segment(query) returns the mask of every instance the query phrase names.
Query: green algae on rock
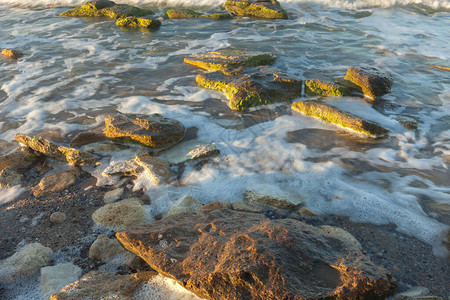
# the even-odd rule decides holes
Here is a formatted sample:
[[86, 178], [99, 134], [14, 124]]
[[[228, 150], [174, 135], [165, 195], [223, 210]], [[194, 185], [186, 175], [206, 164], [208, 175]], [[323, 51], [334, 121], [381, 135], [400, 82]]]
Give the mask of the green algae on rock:
[[114, 19], [125, 18], [130, 16], [141, 17], [147, 15], [153, 14], [153, 11], [146, 9], [142, 9], [134, 6], [123, 4], [116, 5], [114, 2], [106, 0], [101, 0], [97, 1], [89, 1], [80, 6], [65, 12], [61, 13], [60, 16], [73, 17], [106, 17]]
[[169, 19], [174, 19], [195, 18], [206, 18], [210, 19], [217, 20], [231, 19], [233, 16], [228, 13], [219, 13], [207, 14], [203, 14], [197, 11], [190, 9], [168, 9], [166, 12], [165, 16]]
[[157, 29], [161, 26], [161, 22], [159, 20], [148, 18], [140, 18], [132, 16], [130, 17], [122, 18], [118, 18], [116, 22], [116, 25], [122, 27], [145, 28], [148, 29]]
[[361, 118], [346, 112], [345, 113], [320, 101], [311, 100], [307, 101], [297, 101], [292, 104], [292, 109], [296, 111], [304, 113], [306, 115], [316, 117], [324, 121], [338, 125], [373, 137], [381, 136], [389, 132], [388, 130], [371, 121], [367, 120]]
[[203, 87], [220, 91], [226, 95], [230, 100], [230, 107], [235, 110], [245, 110], [252, 107], [278, 102], [289, 101], [298, 97], [301, 95], [302, 84], [301, 80], [293, 76], [283, 74], [273, 69], [262, 69], [252, 69], [248, 70], [244, 73], [231, 76], [226, 75], [220, 72], [212, 72], [198, 75], [196, 79], [197, 84]]
[[2, 50], [1, 54], [10, 59], [17, 59], [23, 56], [23, 53], [18, 50], [5, 48], [5, 49]]
[[350, 91], [346, 88], [343, 86], [326, 82], [316, 79], [307, 79], [309, 80], [305, 80], [305, 93], [310, 96], [314, 95], [333, 96], [342, 96], [349, 95]]
[[270, 19], [287, 19], [288, 17], [287, 12], [281, 7], [280, 3], [276, 0], [227, 0], [225, 3], [225, 9], [234, 15], [241, 16], [246, 16], [259, 18]]
[[374, 68], [368, 67], [363, 67], [359, 68], [355, 67], [348, 68], [348, 70], [346, 75], [344, 79], [352, 82], [360, 87], [365, 96], [371, 99], [375, 99], [381, 96], [390, 92], [392, 85], [392, 79], [389, 74]]
[[184, 58], [184, 62], [211, 71], [221, 71], [227, 74], [233, 73], [233, 70], [243, 67], [255, 67], [272, 63], [276, 58], [272, 53], [253, 51], [245, 51], [237, 49], [225, 49], [221, 50], [198, 54], [194, 54]]

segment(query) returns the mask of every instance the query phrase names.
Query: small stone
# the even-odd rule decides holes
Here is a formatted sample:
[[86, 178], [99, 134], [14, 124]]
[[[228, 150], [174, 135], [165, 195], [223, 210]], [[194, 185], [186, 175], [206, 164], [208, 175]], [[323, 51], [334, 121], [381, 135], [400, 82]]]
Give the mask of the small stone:
[[414, 130], [418, 129], [418, 124], [417, 120], [411, 117], [407, 116], [396, 116], [396, 120], [404, 127], [407, 129], [412, 130]]
[[244, 194], [245, 199], [249, 201], [250, 203], [255, 204], [274, 207], [280, 209], [289, 209], [291, 210], [304, 203], [304, 199], [301, 196], [289, 198], [285, 198], [269, 195], [258, 194], [253, 191], [245, 191]]
[[130, 160], [126, 161], [115, 161], [110, 164], [102, 173], [102, 175], [106, 176], [123, 175], [128, 176], [136, 174], [141, 171], [141, 169], [138, 164], [136, 164], [133, 160]]
[[194, 139], [182, 142], [168, 149], [161, 152], [161, 156], [164, 156], [170, 164], [179, 164], [187, 161], [205, 158], [215, 156], [220, 154], [220, 150], [216, 148], [214, 144], [208, 144]]
[[47, 299], [49, 299], [51, 295], [61, 290], [65, 286], [73, 282], [78, 280], [81, 276], [82, 272], [81, 268], [71, 263], [65, 263], [53, 266], [49, 266], [41, 268], [41, 290]]
[[106, 192], [104, 196], [104, 203], [107, 204], [113, 203], [120, 199], [122, 196], [124, 192], [124, 189], [122, 188], [116, 188], [116, 189]]
[[255, 213], [262, 213], [263, 211], [263, 210], [262, 206], [253, 204], [248, 202], [249, 201], [239, 201], [231, 204], [233, 210], [240, 211]]
[[19, 173], [13, 170], [9, 167], [7, 167], [1, 171], [0, 172], [0, 187], [10, 187], [15, 186], [20, 184], [22, 180], [22, 175]]
[[6, 48], [2, 50], [1, 54], [10, 59], [17, 59], [23, 56], [23, 53], [18, 50], [10, 49]]
[[231, 205], [228, 203], [220, 201], [215, 201], [204, 205], [199, 208], [200, 211], [204, 210], [208, 210], [210, 211], [225, 208], [231, 208]]
[[47, 176], [42, 179], [32, 190], [34, 196], [38, 197], [47, 194], [51, 193], [60, 192], [72, 186], [76, 183], [77, 179], [76, 173], [75, 175], [73, 171], [68, 171], [64, 172], [58, 172]]
[[170, 180], [173, 174], [168, 163], [158, 158], [151, 156], [147, 153], [143, 154], [137, 155], [135, 159], [136, 163], [142, 167], [143, 167], [146, 172], [152, 177], [157, 184], [166, 183], [170, 182]]
[[375, 99], [391, 91], [392, 83], [392, 79], [390, 75], [380, 70], [370, 67], [352, 67], [347, 70], [347, 73], [344, 79], [348, 80], [357, 85], [360, 86], [365, 96], [371, 99]]
[[202, 203], [193, 197], [191, 196], [184, 196], [176, 202], [166, 214], [166, 216], [183, 213], [190, 212], [195, 212], [199, 210], [203, 205], [203, 203]]
[[127, 199], [114, 203], [107, 204], [104, 206], [98, 209], [93, 213], [92, 218], [97, 224], [103, 227], [113, 230], [123, 230], [133, 225], [140, 224], [147, 222], [148, 217], [147, 213], [145, 209], [142, 205], [142, 202], [132, 198], [133, 199]]
[[50, 215], [50, 222], [54, 224], [61, 224], [65, 222], [67, 217], [66, 218], [66, 214], [62, 212], [55, 212]]

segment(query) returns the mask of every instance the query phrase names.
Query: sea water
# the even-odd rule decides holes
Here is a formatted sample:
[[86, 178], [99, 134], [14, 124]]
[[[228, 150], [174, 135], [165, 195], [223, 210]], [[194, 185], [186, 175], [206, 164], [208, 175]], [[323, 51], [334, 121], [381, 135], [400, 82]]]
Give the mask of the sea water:
[[[124, 30], [116, 27], [112, 20], [58, 17], [68, 6], [82, 4], [77, 0], [0, 0], [0, 47], [21, 49], [25, 56], [18, 61], [0, 60], [0, 151], [4, 154], [13, 150], [16, 145], [11, 143], [16, 132], [34, 136], [51, 130], [62, 135], [99, 128], [107, 114], [160, 114], [180, 121], [188, 128], [197, 127], [197, 139], [217, 145], [222, 154], [199, 169], [187, 165], [177, 185], [156, 185], [143, 174], [135, 180], [135, 189], [145, 188], [153, 203], [147, 208], [152, 216], [164, 213], [183, 195], [191, 195], [205, 203], [218, 200], [230, 202], [241, 200], [246, 189], [286, 197], [302, 197], [308, 208], [320, 214], [335, 214], [349, 217], [352, 221], [396, 225], [398, 231], [411, 235], [433, 246], [436, 255], [446, 255], [441, 243], [449, 227], [450, 187], [450, 73], [433, 65], [450, 66], [450, 2], [435, 0], [354, 0], [280, 1], [290, 16], [288, 20], [258, 20], [246, 18], [218, 21], [203, 19], [163, 20], [164, 8], [172, 6], [194, 7], [205, 12], [221, 11], [224, 1], [155, 0], [115, 1], [154, 9], [163, 22], [159, 31]], [[286, 103], [265, 106], [242, 113], [230, 110], [226, 97], [220, 93], [198, 87], [194, 82], [199, 70], [182, 62], [187, 55], [227, 48], [273, 52], [277, 57], [273, 67], [302, 78], [316, 78], [331, 81], [333, 76], [343, 76], [350, 66], [367, 65], [388, 71], [394, 79], [392, 92], [371, 106], [361, 97], [330, 98], [326, 100], [341, 109], [376, 122], [390, 130], [389, 136], [379, 139], [367, 138], [292, 111]], [[400, 114], [418, 119], [419, 130], [406, 130], [395, 120]], [[115, 160], [133, 156], [133, 152], [125, 151], [104, 160], [104, 165], [91, 173], [101, 179], [101, 170]], [[23, 189], [8, 190], [1, 202], [12, 201]], [[99, 180], [99, 184], [108, 184], [107, 180]]]

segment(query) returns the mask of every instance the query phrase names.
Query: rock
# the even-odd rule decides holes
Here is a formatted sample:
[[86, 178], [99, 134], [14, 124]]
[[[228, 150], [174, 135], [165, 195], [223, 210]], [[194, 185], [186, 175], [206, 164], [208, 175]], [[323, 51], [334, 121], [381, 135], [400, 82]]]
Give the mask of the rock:
[[336, 238], [344, 242], [348, 248], [355, 249], [359, 251], [363, 251], [361, 246], [360, 244], [353, 235], [343, 229], [336, 227], [327, 225], [323, 225], [318, 227], [321, 229], [335, 238]]
[[185, 132], [185, 128], [183, 124], [176, 120], [165, 118], [158, 114], [153, 114], [153, 115], [138, 117], [133, 120], [129, 120], [127, 117], [119, 115], [106, 117], [105, 122], [106, 128], [104, 133], [107, 137], [112, 139], [131, 140], [149, 147], [158, 148], [167, 148], [179, 142], [184, 136]]
[[348, 80], [357, 85], [360, 86], [365, 96], [371, 99], [375, 99], [391, 91], [392, 83], [392, 79], [389, 74], [374, 68], [364, 67], [359, 68], [353, 67], [348, 69], [347, 73], [344, 79]]
[[42, 179], [32, 190], [34, 196], [38, 197], [47, 194], [51, 193], [60, 192], [74, 185], [77, 180], [77, 176], [74, 171], [68, 171], [64, 172], [58, 172], [47, 176]]
[[313, 217], [319, 217], [319, 215], [308, 209], [304, 207], [303, 207], [298, 210], [298, 214], [302, 215], [300, 216]]
[[82, 272], [81, 268], [71, 263], [65, 263], [53, 266], [49, 266], [41, 268], [41, 290], [46, 299], [49, 299], [51, 295], [58, 292], [65, 286], [73, 282], [78, 280], [81, 276]]
[[439, 65], [433, 65], [433, 67], [446, 71], [450, 71], [450, 67], [443, 66]]
[[42, 267], [47, 265], [53, 253], [53, 252], [50, 248], [46, 247], [39, 243], [33, 243], [26, 246], [7, 259], [0, 261], [0, 281], [14, 281], [17, 277], [25, 275], [31, 275], [38, 271]]
[[361, 118], [349, 113], [341, 111], [324, 103], [323, 101], [318, 101], [310, 100], [308, 101], [297, 101], [292, 104], [292, 109], [296, 111], [304, 113], [306, 115], [315, 117], [327, 122], [333, 123], [340, 126], [351, 129], [357, 132], [365, 134], [373, 137], [382, 136], [389, 132], [388, 130], [371, 121]]
[[359, 86], [348, 80], [344, 79], [344, 76], [338, 76], [333, 78], [334, 82], [338, 85], [342, 86], [348, 89], [349, 90], [354, 91], [358, 93], [363, 94], [362, 88]]
[[199, 210], [202, 211], [202, 210], [209, 211], [221, 209], [225, 208], [230, 209], [231, 207], [232, 206], [228, 203], [220, 201], [215, 201], [208, 204], [206, 204], [200, 207]]
[[99, 260], [105, 263], [117, 266], [124, 267], [136, 267], [141, 266], [143, 262], [141, 258], [133, 253], [126, 250], [123, 247], [116, 239], [112, 239], [108, 238], [105, 234], [101, 234], [91, 246], [89, 250], [89, 258], [95, 260]]
[[315, 95], [332, 96], [345, 96], [350, 94], [349, 90], [343, 86], [326, 82], [317, 79], [313, 79], [311, 80], [305, 80], [305, 92], [306, 94], [311, 96]]
[[128, 176], [137, 174], [141, 171], [141, 167], [132, 160], [128, 160], [126, 161], [115, 161], [110, 164], [101, 174], [105, 176], [122, 175]]
[[277, 0], [227, 0], [225, 3], [225, 9], [234, 15], [241, 16], [247, 16], [259, 18], [272, 19], [287, 19], [288, 17], [287, 13], [281, 6]]
[[191, 196], [184, 196], [175, 203], [166, 214], [166, 216], [183, 213], [190, 212], [195, 212], [199, 210], [203, 205], [203, 203], [202, 203], [193, 197]]
[[195, 18], [205, 18], [217, 20], [231, 19], [232, 17], [233, 16], [228, 13], [221, 13], [205, 14], [195, 11], [191, 9], [168, 9], [165, 14], [168, 19], [174, 19]]
[[394, 300], [440, 300], [444, 299], [442, 297], [434, 296], [430, 295], [430, 291], [425, 287], [418, 286], [410, 289], [404, 292], [394, 295]]
[[127, 145], [120, 144], [115, 142], [107, 141], [108, 142], [101, 143], [94, 145], [88, 145], [84, 147], [84, 151], [91, 153], [100, 153], [103, 155], [112, 155], [112, 151], [113, 152], [119, 151], [131, 148]]
[[182, 142], [160, 153], [165, 157], [170, 164], [179, 164], [187, 161], [205, 158], [215, 156], [220, 154], [220, 150], [216, 148], [215, 144], [207, 144], [197, 140], [187, 140], [189, 141]]
[[145, 223], [147, 220], [147, 213], [141, 202], [135, 199], [127, 199], [114, 203], [108, 204], [98, 209], [93, 213], [92, 218], [97, 224], [101, 226], [115, 231], [119, 230], [123, 230], [133, 225]]
[[51, 300], [77, 300], [81, 299], [102, 300], [110, 299], [133, 300], [133, 293], [140, 288], [142, 284], [146, 282], [158, 273], [150, 271], [148, 272], [143, 272], [127, 275], [119, 275], [104, 271], [91, 271], [79, 280], [66, 286], [59, 292], [51, 296]]
[[36, 161], [40, 154], [37, 153], [31, 149], [27, 147], [19, 147], [13, 152], [9, 154], [0, 157], [0, 171], [8, 167], [11, 169], [26, 168], [32, 165]]
[[140, 18], [131, 16], [131, 17], [122, 18], [118, 18], [116, 22], [116, 25], [122, 27], [145, 28], [148, 29], [157, 29], [161, 26], [161, 22], [159, 20], [148, 18]]
[[262, 213], [263, 211], [263, 210], [262, 206], [253, 204], [248, 202], [249, 201], [239, 201], [237, 202], [233, 202], [231, 205], [233, 210], [240, 211], [255, 213]]
[[396, 119], [404, 128], [411, 130], [415, 130], [418, 129], [418, 124], [417, 120], [411, 117], [407, 116], [396, 116], [395, 120]]
[[10, 59], [17, 59], [23, 56], [23, 53], [18, 50], [10, 49], [6, 48], [2, 50], [1, 54], [5, 56]]
[[264, 206], [269, 206], [280, 209], [289, 209], [291, 210], [304, 203], [304, 199], [301, 196], [289, 198], [285, 198], [269, 195], [258, 194], [253, 191], [245, 191], [244, 194], [245, 199], [251, 203]]
[[266, 52], [248, 51], [244, 51], [236, 49], [223, 49], [221, 50], [198, 54], [194, 54], [184, 58], [184, 62], [211, 71], [219, 71], [229, 74], [235, 72], [233, 70], [244, 67], [255, 67], [272, 63], [276, 58], [273, 54]]
[[40, 137], [31, 138], [25, 135], [21, 134], [16, 134], [15, 139], [20, 143], [50, 158], [60, 161], [66, 161], [72, 164], [77, 165], [84, 165], [91, 164], [95, 162], [95, 156], [89, 153], [83, 152], [79, 150], [73, 148], [69, 148], [57, 145], [51, 142]]
[[396, 283], [385, 269], [377, 266], [356, 248], [349, 247], [348, 241], [327, 233], [321, 229], [293, 219], [267, 220], [263, 214], [254, 214], [223, 209], [206, 212], [186, 213], [167, 217], [159, 221], [134, 227], [128, 231], [119, 232], [115, 235], [125, 248], [139, 255], [153, 268], [162, 274], [175, 279], [186, 288], [200, 296], [209, 299], [383, 299], [395, 291]]
[[104, 203], [107, 204], [113, 203], [120, 199], [122, 196], [124, 192], [124, 188], [116, 188], [116, 189], [106, 192], [104, 196]]
[[141, 9], [134, 6], [123, 4], [116, 5], [114, 2], [106, 0], [101, 0], [97, 1], [89, 1], [80, 6], [65, 12], [61, 13], [60, 16], [71, 17], [106, 17], [114, 19], [125, 18], [131, 16], [139, 17], [147, 15], [153, 14], [153, 11], [146, 9]]
[[196, 78], [197, 84], [203, 87], [217, 90], [225, 94], [230, 100], [230, 107], [235, 110], [245, 110], [252, 107], [278, 102], [289, 101], [298, 97], [301, 95], [302, 81], [296, 77], [285, 75], [270, 69], [251, 69], [242, 74], [230, 76], [225, 75], [220, 72], [214, 72], [203, 74], [199, 74]]
[[103, 133], [95, 132], [80, 132], [82, 133], [78, 133], [72, 140], [71, 139], [70, 146], [75, 147], [80, 147], [88, 144], [100, 142], [105, 140], [105, 137]]
[[9, 167], [7, 167], [1, 171], [0, 172], [0, 187], [10, 187], [15, 186], [20, 184], [22, 180], [22, 175], [19, 173], [13, 170]]
[[49, 220], [50, 218], [50, 222], [54, 224], [61, 224], [65, 222], [67, 217], [66, 218], [66, 214], [62, 212], [55, 212], [51, 214]]
[[141, 154], [136, 156], [135, 160], [137, 164], [144, 168], [144, 169], [154, 180], [158, 184], [164, 183], [168, 183], [173, 175], [169, 165], [167, 162], [153, 156], [151, 156], [147, 153]]

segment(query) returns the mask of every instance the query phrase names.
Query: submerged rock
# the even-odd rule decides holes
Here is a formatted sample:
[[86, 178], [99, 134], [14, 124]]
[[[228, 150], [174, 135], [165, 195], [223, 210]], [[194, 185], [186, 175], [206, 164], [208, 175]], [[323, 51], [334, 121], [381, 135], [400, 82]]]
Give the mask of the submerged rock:
[[22, 175], [9, 167], [7, 167], [1, 171], [0, 172], [0, 187], [10, 187], [15, 186], [20, 184], [22, 180]]
[[104, 134], [109, 138], [124, 141], [132, 141], [154, 148], [167, 148], [179, 142], [184, 136], [185, 132], [185, 128], [183, 124], [177, 120], [166, 118], [158, 114], [153, 114], [153, 115], [137, 117], [136, 119], [131, 120], [126, 117], [121, 115], [111, 116], [107, 116], [105, 119], [106, 128]]
[[70, 146], [73, 147], [80, 147], [88, 144], [100, 142], [105, 140], [105, 137], [103, 133], [95, 132], [81, 132], [76, 135], [70, 142]]
[[267, 69], [252, 69], [247, 71], [243, 74], [228, 76], [220, 72], [214, 72], [198, 75], [196, 79], [197, 84], [203, 87], [217, 90], [225, 94], [230, 100], [230, 108], [237, 110], [245, 110], [252, 107], [278, 102], [289, 101], [298, 97], [301, 95], [302, 81], [296, 77], [283, 74], [275, 70]]
[[272, 63], [276, 58], [273, 54], [266, 52], [248, 51], [244, 51], [236, 49], [224, 49], [221, 50], [198, 54], [194, 54], [184, 58], [184, 62], [211, 71], [221, 71], [228, 74], [235, 72], [232, 70], [243, 67], [255, 67]]
[[89, 1], [80, 6], [65, 12], [61, 13], [60, 16], [71, 17], [106, 17], [114, 19], [125, 18], [130, 16], [141, 17], [147, 15], [153, 14], [153, 11], [146, 9], [141, 9], [137, 7], [129, 5], [123, 4], [116, 5], [114, 2], [106, 0], [100, 0], [98, 1]]
[[190, 160], [194, 160], [206, 158], [218, 155], [220, 154], [220, 150], [216, 148], [215, 144], [209, 144], [196, 140], [187, 140], [189, 141], [182, 142], [166, 150], [161, 153], [167, 160], [170, 164], [179, 164]]
[[48, 299], [53, 294], [58, 292], [65, 286], [73, 282], [78, 280], [81, 276], [82, 272], [81, 268], [71, 263], [65, 263], [53, 266], [49, 266], [41, 268], [41, 290], [43, 294]]
[[304, 199], [299, 196], [295, 198], [291, 197], [292, 198], [285, 198], [274, 196], [269, 195], [259, 194], [253, 191], [244, 191], [244, 196], [246, 200], [253, 204], [261, 205], [265, 206], [269, 206], [280, 209], [291, 209], [291, 210], [296, 208], [300, 205], [304, 203]]
[[343, 86], [326, 82], [317, 79], [313, 79], [311, 80], [305, 80], [305, 93], [308, 95], [318, 95], [329, 96], [327, 95], [334, 96], [342, 96], [349, 95], [350, 91], [346, 88]]
[[147, 220], [147, 214], [145, 209], [143, 206], [141, 201], [131, 198], [132, 199], [127, 199], [114, 203], [107, 204], [104, 206], [98, 209], [93, 213], [92, 218], [97, 224], [103, 227], [113, 230], [124, 230], [129, 227], [133, 225], [145, 223]]
[[392, 85], [392, 79], [389, 74], [374, 68], [364, 67], [359, 68], [355, 67], [348, 68], [348, 70], [346, 75], [344, 79], [350, 81], [355, 84], [359, 86], [362, 90], [365, 96], [371, 99], [375, 99], [381, 96], [390, 92]]
[[22, 134], [15, 134], [15, 140], [22, 144], [27, 146], [36, 151], [50, 158], [60, 161], [66, 161], [72, 164], [77, 165], [84, 165], [91, 164], [95, 162], [95, 156], [89, 153], [83, 152], [79, 150], [73, 148], [69, 148], [57, 145], [41, 137], [32, 138]]
[[79, 280], [68, 285], [63, 288], [59, 292], [52, 295], [50, 300], [68, 300], [91, 299], [95, 300], [106, 299], [134, 300], [133, 294], [140, 288], [142, 284], [147, 282], [149, 279], [158, 274], [155, 272], [143, 272], [127, 275], [119, 275], [104, 271], [91, 271]]
[[153, 268], [162, 274], [175, 279], [186, 288], [207, 299], [372, 299], [383, 299], [395, 291], [396, 283], [385, 269], [374, 265], [361, 251], [346, 240], [321, 229], [293, 219], [267, 220], [264, 215], [222, 209], [207, 212], [187, 213], [170, 216], [152, 223], [134, 227], [128, 231], [115, 234], [125, 248], [138, 254]]
[[0, 171], [8, 167], [14, 170], [21, 168], [26, 168], [32, 165], [36, 161], [40, 154], [36, 152], [28, 147], [19, 147], [13, 152], [9, 154], [0, 157]]
[[149, 29], [157, 29], [161, 26], [161, 22], [159, 20], [148, 18], [141, 18], [130, 16], [132, 17], [119, 18], [117, 19], [116, 24], [117, 26], [124, 27], [144, 28]]
[[326, 122], [330, 122], [343, 127], [348, 128], [360, 133], [375, 137], [383, 135], [389, 132], [388, 130], [371, 121], [367, 120], [361, 118], [346, 112], [343, 112], [322, 102], [311, 100], [307, 101], [297, 101], [292, 104], [292, 109], [296, 111], [304, 113], [306, 115], [316, 117]]
[[146, 172], [152, 177], [157, 184], [166, 183], [170, 182], [170, 180], [173, 174], [168, 163], [156, 157], [150, 156], [147, 152], [146, 154], [137, 155], [135, 159], [136, 163], [142, 167], [143, 167]]
[[207, 14], [203, 14], [197, 11], [190, 9], [186, 9], [182, 8], [184, 9], [168, 9], [166, 12], [166, 17], [169, 19], [174, 19], [195, 18], [207, 18], [217, 20], [231, 19], [232, 17], [233, 16], [228, 13], [219, 13]]
[[418, 123], [416, 119], [412, 118], [413, 117], [399, 115], [395, 118], [403, 127], [407, 129], [414, 130], [418, 129]]
[[281, 7], [280, 3], [276, 0], [227, 0], [225, 3], [225, 9], [234, 15], [241, 16], [247, 16], [260, 18], [271, 19], [287, 19], [288, 15], [286, 11]]
[[32, 190], [34, 196], [39, 197], [43, 195], [51, 193], [60, 192], [72, 186], [76, 183], [77, 179], [77, 175], [75, 171], [67, 171], [65, 172], [58, 172], [47, 176], [42, 179]]
[[23, 56], [23, 53], [18, 50], [10, 49], [6, 48], [2, 50], [1, 54], [10, 59], [17, 59]]

